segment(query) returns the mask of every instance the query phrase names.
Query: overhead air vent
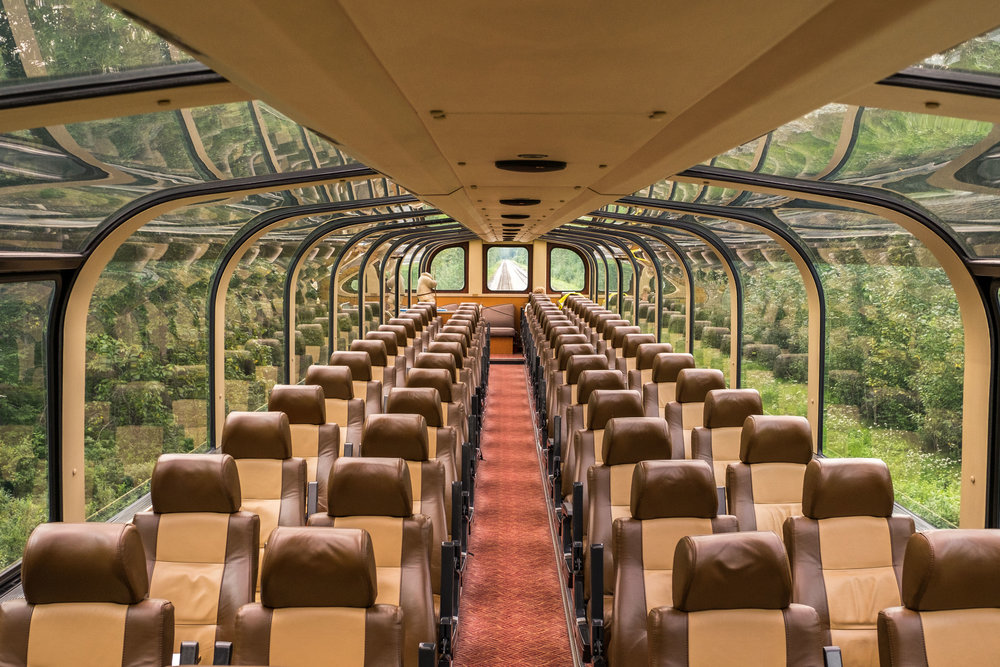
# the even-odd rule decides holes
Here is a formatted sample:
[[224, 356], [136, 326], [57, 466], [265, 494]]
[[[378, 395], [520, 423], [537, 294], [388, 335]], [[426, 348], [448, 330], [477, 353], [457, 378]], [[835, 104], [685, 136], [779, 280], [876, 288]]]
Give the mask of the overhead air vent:
[[565, 169], [567, 165], [565, 161], [532, 159], [514, 159], [510, 160], [499, 160], [495, 162], [496, 168], [508, 171], [528, 173], [539, 173], [559, 171]]
[[507, 199], [500, 199], [498, 203], [508, 206], [533, 206], [541, 203], [541, 199], [525, 198], [511, 198]]
[[501, 226], [505, 228], [520, 228], [524, 226], [524, 223], [515, 223], [503, 222], [505, 223], [501, 223]]
[[518, 220], [527, 219], [531, 217], [530, 215], [526, 214], [501, 214], [501, 218], [512, 220]]

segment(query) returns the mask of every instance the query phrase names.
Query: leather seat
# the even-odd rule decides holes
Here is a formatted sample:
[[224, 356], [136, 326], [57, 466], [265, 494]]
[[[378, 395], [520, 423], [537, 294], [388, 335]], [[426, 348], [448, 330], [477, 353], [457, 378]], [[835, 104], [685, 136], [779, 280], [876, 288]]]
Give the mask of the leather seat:
[[415, 342], [418, 351], [422, 351], [430, 339], [430, 328], [425, 325], [425, 313], [414, 310], [408, 310], [400, 315], [398, 319], [409, 320], [412, 322], [415, 329]]
[[[462, 403], [466, 414], [471, 414], [471, 398], [474, 388], [462, 378], [468, 378], [468, 373], [461, 375], [453, 354], [441, 352], [434, 353], [430, 352], [422, 352], [415, 357], [414, 369], [442, 369], [447, 371], [452, 379], [452, 394], [453, 400], [458, 400]], [[460, 392], [457, 397], [455, 392], [457, 388]]]
[[[343, 452], [343, 445], [349, 442], [359, 446], [366, 410], [365, 400], [354, 396], [351, 368], [344, 366], [334, 366], [312, 365], [307, 369], [304, 384], [321, 386], [324, 395], [325, 417], [326, 424], [338, 424], [338, 432], [337, 452], [340, 456]], [[276, 399], [273, 388], [269, 402]], [[321, 474], [316, 479], [325, 479]], [[293, 434], [293, 452], [295, 437]], [[293, 433], [298, 429], [293, 428]]]
[[[405, 373], [412, 365], [416, 351], [412, 339], [412, 332], [405, 326], [401, 324], [381, 324], [376, 331], [393, 333], [396, 337], [396, 342], [397, 356], [403, 357], [403, 377], [405, 377]], [[401, 381], [401, 377], [397, 377], [397, 385]], [[397, 367], [397, 376], [399, 375], [398, 365]]]
[[340, 351], [332, 353], [329, 366], [344, 366], [350, 368], [352, 376], [353, 393], [355, 397], [365, 399], [365, 416], [378, 413], [382, 411], [383, 391], [382, 383], [375, 379], [371, 357], [367, 351], [355, 350], [351, 351]]
[[215, 641], [235, 641], [235, 615], [240, 606], [253, 601], [257, 579], [260, 537], [260, 520], [256, 514], [240, 510], [242, 499], [237, 464], [230, 455], [164, 454], [157, 460], [151, 480], [152, 511], [136, 513], [133, 521], [139, 532], [145, 550], [150, 597], [170, 600], [175, 608], [174, 652], [178, 652], [182, 641], [198, 641], [203, 654], [210, 654]]
[[[270, 413], [282, 413], [286, 415], [291, 446], [291, 455], [305, 461], [307, 482], [317, 481], [317, 500], [319, 509], [325, 508], [325, 483], [334, 460], [343, 453], [340, 425], [328, 423], [326, 407], [329, 402], [322, 386], [306, 384], [302, 385], [274, 385], [269, 397], [268, 408]], [[349, 423], [344, 432], [350, 434], [352, 430]], [[360, 429], [356, 429], [355, 436], [360, 435]], [[313, 367], [306, 371], [308, 376]], [[336, 367], [318, 367], [331, 369]]]
[[374, 552], [378, 589], [376, 603], [400, 606], [404, 613], [404, 665], [417, 665], [417, 647], [422, 642], [435, 642], [434, 604], [430, 571], [430, 559], [432, 548], [432, 530], [430, 521], [424, 514], [413, 514], [413, 503], [409, 472], [406, 463], [401, 459], [363, 457], [340, 459], [335, 465], [329, 480], [330, 507], [326, 512], [312, 515], [307, 523], [311, 526], [363, 529], [370, 535]]
[[955, 665], [984, 665], [996, 662], [1000, 653], [1000, 579], [997, 575], [997, 566], [1000, 561], [1000, 530], [953, 529], [928, 531], [910, 536], [904, 555], [902, 582], [902, 606], [885, 609], [879, 613], [877, 624], [880, 664], [886, 667], [937, 667]]
[[[622, 342], [619, 356], [617, 361], [618, 369], [628, 377], [630, 373], [638, 368], [638, 361], [637, 356], [638, 350], [641, 345], [652, 345], [656, 344], [656, 339], [653, 334], [645, 333], [631, 333], [623, 335]], [[634, 389], [641, 389], [638, 386]]]
[[413, 350], [414, 355], [422, 350], [422, 343], [419, 330], [416, 328], [416, 324], [412, 318], [396, 317], [389, 319], [387, 324], [393, 326], [402, 326], [406, 331], [407, 338], [405, 347]]
[[709, 391], [705, 399], [703, 425], [692, 430], [691, 439], [692, 458], [700, 458], [710, 463], [713, 467], [717, 487], [725, 487], [727, 466], [740, 460], [741, 439], [744, 423], [749, 416], [763, 414], [762, 401], [759, 392], [754, 389], [718, 389]]
[[704, 425], [704, 402], [709, 391], [716, 389], [725, 389], [725, 380], [721, 371], [714, 369], [683, 369], [677, 374], [676, 399], [665, 406], [664, 415], [670, 425], [672, 438], [675, 443], [683, 443], [683, 449], [675, 447], [674, 453], [676, 458], [691, 458], [691, 432], [696, 427]]
[[752, 415], [745, 420], [741, 435], [739, 462], [728, 465], [726, 475], [726, 493], [729, 512], [738, 517], [742, 530], [772, 531], [781, 536], [784, 523], [788, 517], [802, 515], [803, 482], [806, 468], [813, 455], [811, 433], [808, 421], [802, 417]]
[[681, 370], [696, 367], [693, 355], [682, 353], [659, 353], [653, 359], [651, 377], [650, 381], [643, 384], [642, 390], [646, 416], [663, 416], [667, 405], [676, 400], [676, 381]]
[[439, 333], [428, 346], [428, 352], [449, 352], [456, 356], [456, 363], [459, 368], [468, 369], [472, 380], [472, 386], [480, 387], [482, 383], [482, 376], [480, 359], [479, 355], [471, 352], [467, 345], [465, 337], [458, 334], [445, 334]]
[[282, 412], [231, 412], [226, 418], [222, 434], [221, 451], [235, 459], [239, 474], [241, 491], [241, 510], [258, 515], [260, 522], [260, 534], [259, 553], [262, 558], [265, 543], [272, 530], [278, 526], [300, 526], [305, 524], [307, 467], [305, 459], [292, 457], [292, 441], [287, 415]]
[[739, 532], [682, 537], [675, 551], [672, 578], [673, 606], [653, 608], [647, 619], [651, 667], [674, 667], [680, 665], [704, 665], [741, 667], [748, 664], [797, 667], [820, 667], [824, 664], [822, 634], [815, 609], [790, 602], [789, 566], [781, 541], [774, 533]]
[[[575, 445], [575, 433], [586, 428], [588, 421], [590, 396], [598, 389], [615, 390], [626, 390], [624, 377], [616, 370], [586, 369], [580, 371], [575, 392], [575, 402], [567, 406], [564, 424], [564, 433], [561, 456], [563, 465], [562, 474], [562, 497], [571, 496], [573, 482], [577, 480], [573, 473], [576, 464]], [[591, 358], [588, 354], [581, 358]], [[607, 363], [604, 357], [603, 364]]]
[[405, 386], [417, 388], [422, 387], [428, 387], [436, 389], [442, 404], [442, 417], [444, 426], [454, 426], [458, 432], [460, 444], [469, 441], [468, 414], [462, 401], [462, 397], [466, 395], [466, 389], [464, 384], [452, 382], [452, 377], [447, 369], [431, 368], [414, 368], [407, 375]]
[[398, 345], [398, 338], [396, 333], [391, 331], [370, 331], [365, 334], [365, 340], [379, 340], [384, 344], [386, 356], [385, 367], [383, 374], [383, 387], [385, 391], [393, 387], [401, 385], [405, 376], [406, 366], [406, 359], [401, 346]]
[[[640, 327], [633, 325], [629, 320], [623, 320], [627, 324], [610, 324], [611, 320], [606, 326], [605, 335], [608, 345], [606, 351], [609, 361], [609, 367], [615, 368], [619, 368], [618, 360], [624, 355], [624, 348], [625, 336], [629, 334], [641, 334], [642, 332]], [[610, 337], [607, 335], [610, 331]]]
[[[444, 413], [442, 401], [436, 388], [426, 387], [407, 387], [391, 389], [387, 399], [386, 414], [418, 414], [424, 417], [427, 431], [429, 458], [441, 461], [445, 467], [445, 485], [450, 489], [453, 482], [461, 479], [460, 463], [461, 459], [460, 447], [462, 443], [459, 439], [457, 429], [444, 423]], [[450, 503], [445, 509], [450, 516]]]
[[383, 394], [395, 384], [395, 357], [390, 358], [384, 340], [366, 339], [353, 340], [349, 351], [358, 352], [365, 352], [369, 357], [371, 364], [371, 380], [380, 383]]
[[802, 516], [788, 518], [784, 525], [784, 538], [787, 545], [793, 573], [793, 600], [816, 608], [823, 630], [830, 639], [825, 643], [840, 646], [845, 667], [878, 665], [877, 618], [880, 610], [900, 605], [903, 558], [907, 543], [914, 530], [913, 518], [906, 516], [892, 517], [894, 497], [890, 473], [885, 463], [877, 459], [814, 459], [807, 467], [804, 480]]
[[702, 461], [671, 460], [667, 461], [643, 461], [637, 464], [632, 475], [629, 514], [615, 520], [612, 527], [615, 593], [608, 650], [609, 664], [614, 665], [646, 665], [648, 660], [646, 621], [649, 612], [658, 607], [672, 605], [672, 578], [674, 554], [678, 542], [683, 536], [736, 532], [739, 524], [732, 515], [717, 515], [718, 504], [711, 467]]
[[427, 353], [444, 354], [449, 354], [454, 358], [458, 381], [463, 382], [474, 391], [479, 385], [478, 371], [475, 365], [470, 366], [466, 364], [466, 359], [463, 354], [460, 343], [444, 342], [440, 342], [436, 340], [432, 340], [426, 347]]
[[378, 593], [375, 557], [371, 537], [363, 530], [315, 527], [302, 528], [281, 527], [272, 534], [264, 560], [260, 603], [244, 605], [239, 611], [234, 665], [279, 665], [283, 667], [309, 667], [329, 663], [334, 655], [338, 664], [365, 665], [402, 665], [404, 633], [403, 611], [397, 606], [376, 604]]
[[[669, 343], [646, 342], [639, 343], [635, 353], [635, 367], [628, 372], [628, 381], [630, 389], [642, 391], [644, 385], [653, 381], [653, 365], [658, 353], [673, 353], [673, 346]], [[656, 416], [662, 414], [662, 409]]]
[[[594, 354], [592, 355], [575, 355], [570, 358], [562, 378], [565, 383], [553, 388], [554, 395], [553, 408], [551, 414], [560, 416], [561, 424], [560, 441], [564, 450], [568, 447], [569, 435], [576, 431], [570, 427], [568, 411], [570, 406], [578, 403], [579, 380], [581, 373], [587, 370], [607, 370], [607, 361], [604, 355]], [[553, 437], [555, 436], [554, 423], [550, 423], [549, 427]], [[583, 428], [583, 423], [582, 419], [576, 428]], [[617, 385], [608, 388], [625, 388]]]
[[92, 523], [46, 523], [35, 528], [26, 542], [21, 570], [24, 599], [13, 599], [0, 604], [0, 664], [12, 667], [34, 665], [91, 665], [131, 667], [157, 667], [170, 664], [174, 637], [174, 606], [167, 600], [147, 597], [148, 581], [143, 545], [137, 529], [133, 525]]

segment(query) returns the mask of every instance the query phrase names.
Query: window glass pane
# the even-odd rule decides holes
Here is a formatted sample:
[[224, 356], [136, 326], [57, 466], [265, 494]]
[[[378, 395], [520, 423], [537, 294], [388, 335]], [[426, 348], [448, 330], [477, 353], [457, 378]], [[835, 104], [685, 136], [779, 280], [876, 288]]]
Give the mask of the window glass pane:
[[585, 269], [583, 260], [577, 252], [569, 249], [556, 247], [550, 251], [550, 285], [553, 290], [563, 292], [582, 291], [585, 287]]
[[437, 291], [457, 291], [465, 289], [466, 275], [466, 252], [464, 247], [457, 246], [442, 250], [435, 255], [431, 263], [430, 271], [437, 282]]
[[493, 291], [510, 291], [517, 292], [526, 291], [528, 287], [528, 250], [523, 247], [494, 246], [489, 248], [487, 252], [487, 262], [488, 288]]
[[0, 283], [0, 570], [21, 558], [24, 545], [31, 530], [48, 517], [48, 449], [46, 419], [46, 341], [50, 307], [55, 285], [51, 281]]
[[944, 52], [930, 57], [915, 66], [923, 68], [972, 72], [984, 74], [1000, 75], [1000, 28], [993, 30], [954, 47]]
[[694, 354], [698, 368], [715, 368], [721, 370], [730, 386], [729, 369], [730, 345], [731, 332], [729, 283], [727, 275], [720, 260], [713, 249], [706, 245], [691, 246], [687, 253], [693, 270], [695, 287]]

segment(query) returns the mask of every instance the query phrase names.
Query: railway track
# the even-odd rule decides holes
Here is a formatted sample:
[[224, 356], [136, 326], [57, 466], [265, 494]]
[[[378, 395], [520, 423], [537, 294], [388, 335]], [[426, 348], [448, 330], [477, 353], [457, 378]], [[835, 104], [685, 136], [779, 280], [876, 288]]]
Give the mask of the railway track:
[[489, 289], [496, 291], [523, 291], [527, 289], [528, 281], [528, 275], [526, 269], [520, 266], [513, 261], [505, 259], [501, 261], [495, 272], [489, 281]]

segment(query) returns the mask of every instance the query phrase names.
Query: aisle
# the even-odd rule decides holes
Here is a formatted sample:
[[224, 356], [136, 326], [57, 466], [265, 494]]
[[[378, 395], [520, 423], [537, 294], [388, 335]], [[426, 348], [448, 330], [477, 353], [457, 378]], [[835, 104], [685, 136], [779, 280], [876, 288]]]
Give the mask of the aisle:
[[490, 392], [482, 444], [485, 460], [480, 463], [476, 502], [476, 518], [468, 549], [476, 556], [470, 559], [463, 594], [460, 637], [456, 645], [455, 664], [461, 666], [500, 665], [572, 665], [562, 600], [536, 452], [523, 365], [493, 365], [490, 370]]

